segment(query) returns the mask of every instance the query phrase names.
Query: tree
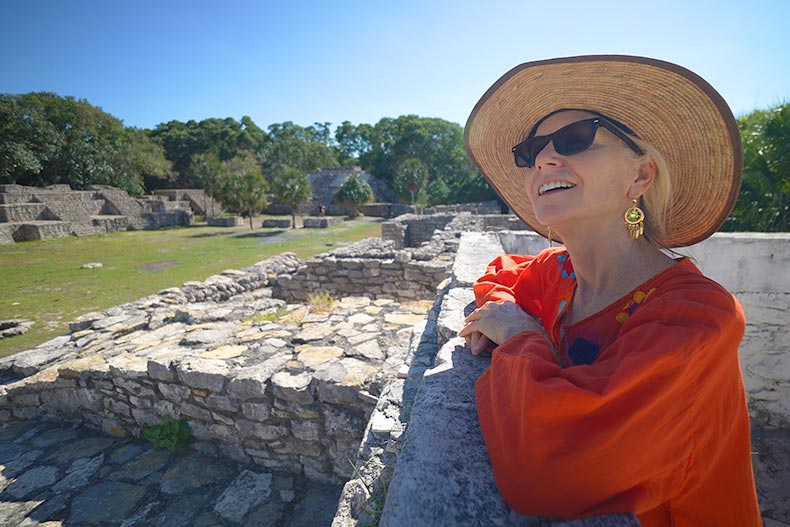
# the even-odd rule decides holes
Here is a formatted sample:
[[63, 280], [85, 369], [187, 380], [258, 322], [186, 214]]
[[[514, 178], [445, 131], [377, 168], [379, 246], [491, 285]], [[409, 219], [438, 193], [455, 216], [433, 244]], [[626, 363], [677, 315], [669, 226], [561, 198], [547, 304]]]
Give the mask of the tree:
[[204, 191], [204, 212], [209, 217], [208, 204], [208, 197], [212, 198], [211, 209], [211, 216], [215, 216], [214, 205], [214, 201], [220, 197], [220, 185], [223, 172], [223, 167], [221, 162], [217, 156], [211, 152], [198, 154], [193, 158], [192, 162], [194, 166], [195, 181]]
[[232, 159], [222, 163], [222, 178], [219, 192], [222, 203], [228, 208], [249, 216], [250, 226], [252, 231], [255, 211], [265, 207], [268, 184], [262, 174], [258, 160], [250, 153]]
[[289, 204], [292, 216], [292, 228], [296, 229], [296, 216], [299, 206], [308, 201], [311, 196], [311, 188], [309, 180], [306, 174], [297, 169], [288, 167], [278, 174], [273, 179], [273, 193], [280, 202]]
[[329, 135], [325, 127], [328, 123], [320, 124], [318, 129], [312, 126], [302, 127], [289, 121], [270, 125], [261, 149], [264, 171], [273, 178], [289, 167], [297, 169], [305, 173], [309, 173], [323, 167], [337, 166], [337, 160], [333, 149], [325, 141], [329, 141]]
[[410, 204], [414, 206], [418, 194], [425, 184], [428, 177], [428, 169], [418, 158], [408, 158], [400, 164], [397, 169], [393, 183], [394, 190], [400, 195], [404, 197], [408, 195], [410, 198]]
[[785, 103], [772, 109], [756, 111], [739, 119], [744, 151], [744, 168], [742, 188], [732, 214], [724, 225], [722, 230], [735, 231], [790, 231], [790, 103]]
[[143, 193], [145, 176], [168, 177], [168, 166], [161, 148], [152, 142], [144, 131], [125, 127], [120, 120], [85, 101], [45, 92], [18, 95], [0, 94], [0, 182], [9, 182], [27, 185], [47, 185], [61, 183], [80, 189], [96, 184], [113, 185], [134, 194]]
[[350, 216], [355, 217], [359, 215], [358, 206], [371, 201], [373, 194], [372, 190], [369, 184], [356, 174], [352, 174], [339, 188], [335, 195], [335, 201], [345, 204]]

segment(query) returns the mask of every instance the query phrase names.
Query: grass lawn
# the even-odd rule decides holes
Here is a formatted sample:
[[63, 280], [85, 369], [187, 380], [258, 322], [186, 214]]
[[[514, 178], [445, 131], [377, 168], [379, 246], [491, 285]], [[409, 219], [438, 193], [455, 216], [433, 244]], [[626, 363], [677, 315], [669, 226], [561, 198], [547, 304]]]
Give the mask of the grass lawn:
[[[203, 280], [226, 269], [239, 269], [283, 252], [292, 252], [301, 258], [307, 258], [332, 249], [341, 244], [381, 235], [380, 221], [362, 218], [327, 229], [298, 229], [294, 230], [264, 229], [249, 230], [249, 225], [231, 228], [197, 226], [156, 231], [127, 231], [80, 238], [74, 237], [0, 245], [0, 320], [21, 318], [35, 321], [29, 333], [0, 340], [0, 357], [23, 351], [68, 331], [68, 323], [82, 314], [129, 302], [170, 287], [176, 287], [189, 280]], [[84, 269], [83, 265], [92, 262], [102, 263], [102, 268]]]

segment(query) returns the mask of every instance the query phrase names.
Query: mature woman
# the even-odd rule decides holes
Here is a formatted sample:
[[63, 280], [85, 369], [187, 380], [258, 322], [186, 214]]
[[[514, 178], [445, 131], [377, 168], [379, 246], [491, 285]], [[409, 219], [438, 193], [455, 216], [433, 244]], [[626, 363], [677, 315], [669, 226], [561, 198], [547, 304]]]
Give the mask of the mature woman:
[[740, 303], [720, 285], [703, 276], [688, 258], [673, 258], [666, 249], [700, 242], [718, 229], [732, 210], [740, 185], [742, 162], [739, 131], [728, 106], [709, 84], [690, 71], [662, 61], [628, 56], [587, 56], [526, 63], [510, 71], [490, 88], [471, 113], [466, 129], [467, 148], [475, 162], [511, 208], [537, 232], [563, 244], [532, 256], [503, 255], [493, 261], [474, 287], [478, 307], [461, 332], [475, 355], [493, 348], [491, 366], [476, 383], [479, 418], [498, 486], [508, 504], [519, 513], [569, 519], [614, 512], [634, 512], [645, 526], [761, 526], [750, 457], [750, 428], [737, 350], [745, 327]]

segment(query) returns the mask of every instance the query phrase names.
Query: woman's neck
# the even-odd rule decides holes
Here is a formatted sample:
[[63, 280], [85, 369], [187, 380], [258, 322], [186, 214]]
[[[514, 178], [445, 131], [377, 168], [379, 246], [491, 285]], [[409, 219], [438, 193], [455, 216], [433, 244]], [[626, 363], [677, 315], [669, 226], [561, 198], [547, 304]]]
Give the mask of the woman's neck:
[[577, 282], [577, 286], [571, 306], [571, 322], [577, 322], [603, 309], [654, 276], [671, 267], [675, 262], [643, 238], [636, 240], [629, 239], [624, 227], [622, 234], [615, 231], [609, 236], [603, 237], [590, 234], [562, 238], [571, 257]]

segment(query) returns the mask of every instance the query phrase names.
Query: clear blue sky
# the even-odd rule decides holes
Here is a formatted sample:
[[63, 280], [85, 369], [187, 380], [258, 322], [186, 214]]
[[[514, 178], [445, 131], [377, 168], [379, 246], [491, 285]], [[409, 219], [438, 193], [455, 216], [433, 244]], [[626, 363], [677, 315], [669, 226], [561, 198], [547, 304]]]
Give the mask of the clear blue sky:
[[165, 121], [250, 116], [261, 127], [288, 120], [304, 125], [320, 122], [376, 123], [380, 118], [411, 114], [441, 118], [463, 124], [478, 98], [500, 75], [521, 62], [559, 56], [598, 53], [619, 53], [649, 56], [679, 63], [706, 78], [726, 98], [736, 116], [790, 100], [790, 0], [523, 0], [273, 1], [133, 0], [4, 0], [0, 9], [0, 93], [48, 91], [84, 99], [123, 120], [126, 125], [149, 128]]

